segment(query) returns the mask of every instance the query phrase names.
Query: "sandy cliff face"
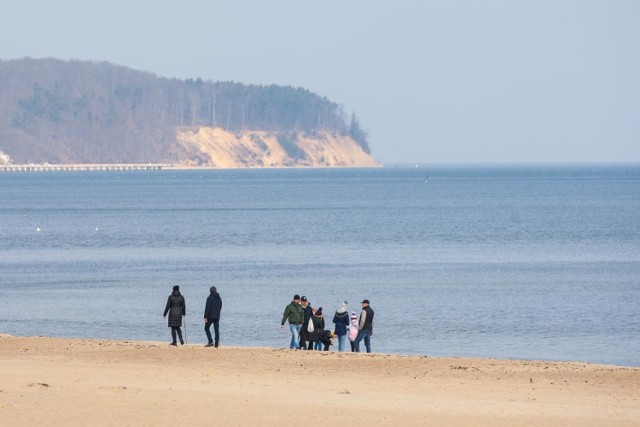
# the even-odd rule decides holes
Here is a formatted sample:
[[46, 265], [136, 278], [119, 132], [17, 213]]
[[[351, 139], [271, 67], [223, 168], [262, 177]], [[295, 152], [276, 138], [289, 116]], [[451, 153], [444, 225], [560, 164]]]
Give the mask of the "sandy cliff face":
[[337, 135], [322, 131], [312, 136], [301, 133], [295, 134], [258, 131], [230, 132], [220, 128], [200, 127], [196, 129], [182, 129], [177, 131], [177, 165], [187, 167], [211, 167], [230, 168], [253, 167], [375, 167], [382, 166], [372, 156], [364, 151], [354, 140], [347, 136]]

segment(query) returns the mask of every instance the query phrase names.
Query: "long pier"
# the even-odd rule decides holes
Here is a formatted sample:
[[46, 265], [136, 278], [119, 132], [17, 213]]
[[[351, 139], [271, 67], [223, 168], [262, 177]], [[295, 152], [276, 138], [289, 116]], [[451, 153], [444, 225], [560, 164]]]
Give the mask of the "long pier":
[[10, 164], [8, 165], [0, 165], [0, 172], [33, 172], [56, 171], [148, 171], [168, 169], [173, 165], [167, 164]]

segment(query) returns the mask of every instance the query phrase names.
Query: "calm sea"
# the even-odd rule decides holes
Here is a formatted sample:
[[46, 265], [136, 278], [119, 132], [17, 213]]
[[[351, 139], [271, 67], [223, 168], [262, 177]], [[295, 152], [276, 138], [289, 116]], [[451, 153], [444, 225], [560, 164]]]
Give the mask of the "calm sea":
[[368, 297], [377, 317], [372, 345], [375, 352], [429, 355], [584, 361], [640, 366], [640, 166], [436, 167], [364, 169], [0, 173], [0, 332], [10, 334], [168, 341], [171, 333], [161, 313], [173, 285], [179, 284], [187, 302], [187, 338], [190, 343], [206, 343], [201, 321], [209, 286], [216, 285], [224, 301], [221, 345], [288, 347], [289, 333], [278, 330], [283, 309], [295, 292], [307, 296], [314, 307], [322, 306], [330, 324], [334, 310], [346, 299], [350, 309], [359, 313], [361, 300]]

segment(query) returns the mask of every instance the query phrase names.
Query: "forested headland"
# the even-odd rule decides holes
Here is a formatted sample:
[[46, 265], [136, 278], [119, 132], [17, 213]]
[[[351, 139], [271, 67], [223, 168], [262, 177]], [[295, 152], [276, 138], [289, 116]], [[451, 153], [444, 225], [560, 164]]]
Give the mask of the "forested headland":
[[[304, 141], [325, 141], [335, 138], [336, 144], [353, 143], [365, 158], [371, 158], [367, 138], [355, 114], [346, 115], [340, 105], [303, 88], [272, 85], [249, 85], [233, 82], [205, 81], [199, 78], [183, 80], [160, 77], [148, 72], [139, 71], [105, 62], [70, 61], [25, 58], [0, 62], [0, 162], [27, 163], [180, 163], [196, 166], [286, 166], [359, 165], [361, 160], [346, 160], [330, 152], [312, 153]], [[229, 145], [224, 154], [215, 145], [222, 134]], [[218, 157], [232, 155], [236, 160], [226, 164]], [[230, 142], [229, 135], [234, 136], [237, 142]]]

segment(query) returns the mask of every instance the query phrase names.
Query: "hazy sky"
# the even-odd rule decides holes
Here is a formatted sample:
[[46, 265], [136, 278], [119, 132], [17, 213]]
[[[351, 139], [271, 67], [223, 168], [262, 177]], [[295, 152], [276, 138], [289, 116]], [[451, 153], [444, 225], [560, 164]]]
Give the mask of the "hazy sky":
[[107, 61], [167, 77], [229, 80], [250, 83], [302, 86], [343, 105], [348, 113], [355, 110], [369, 134], [373, 154], [383, 162], [437, 163], [444, 162], [547, 162], [640, 161], [640, 0], [429, 1], [323, 0], [211, 0], [151, 1], [23, 0], [3, 3], [0, 18], [0, 58], [43, 57]]

